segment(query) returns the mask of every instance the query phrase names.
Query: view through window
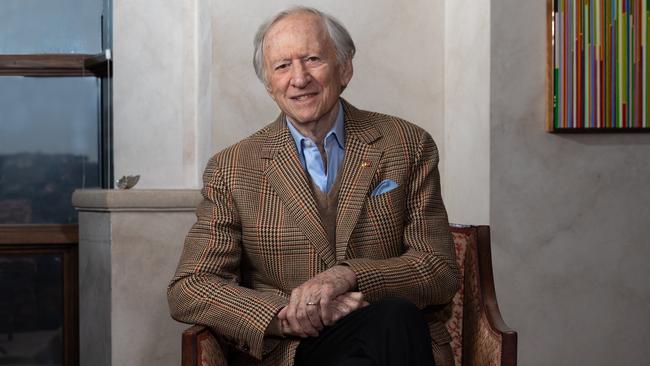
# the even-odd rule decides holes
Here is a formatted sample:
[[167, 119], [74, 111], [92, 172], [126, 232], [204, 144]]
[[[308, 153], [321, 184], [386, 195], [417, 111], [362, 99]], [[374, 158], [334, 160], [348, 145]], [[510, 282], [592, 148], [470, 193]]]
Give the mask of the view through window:
[[3, 113], [0, 134], [2, 141], [0, 145], [0, 224], [30, 224], [75, 223], [77, 216], [69, 201], [75, 188], [99, 187], [99, 130], [100, 94], [99, 81], [95, 78], [80, 77], [40, 78], [12, 77], [0, 77], [0, 109]]
[[79, 188], [111, 188], [112, 174], [111, 159], [111, 76], [110, 60], [111, 38], [111, 0], [1, 0], [0, 5], [0, 365], [78, 365], [78, 313], [77, 215], [71, 204], [72, 191]]

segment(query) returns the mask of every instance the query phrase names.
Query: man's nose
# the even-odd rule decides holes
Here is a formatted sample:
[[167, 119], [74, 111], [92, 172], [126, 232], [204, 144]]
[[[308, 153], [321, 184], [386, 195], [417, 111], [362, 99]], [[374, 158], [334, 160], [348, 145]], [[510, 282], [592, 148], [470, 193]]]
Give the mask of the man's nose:
[[311, 77], [307, 70], [301, 62], [297, 62], [293, 65], [292, 70], [291, 85], [297, 88], [303, 88], [308, 85], [311, 80]]

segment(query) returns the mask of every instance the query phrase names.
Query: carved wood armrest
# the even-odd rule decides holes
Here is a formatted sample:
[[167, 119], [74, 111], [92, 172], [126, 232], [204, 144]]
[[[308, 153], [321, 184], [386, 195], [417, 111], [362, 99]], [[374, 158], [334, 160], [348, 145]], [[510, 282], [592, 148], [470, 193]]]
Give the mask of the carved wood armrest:
[[217, 339], [209, 328], [201, 325], [195, 325], [183, 331], [182, 338], [182, 366], [227, 366], [227, 356], [226, 349], [220, 345]]
[[478, 305], [478, 313], [471, 317], [475, 327], [467, 345], [467, 359], [462, 360], [470, 362], [465, 364], [475, 364], [509, 366], [515, 366], [517, 362], [517, 333], [506, 325], [500, 313], [496, 297], [492, 267], [489, 226], [479, 226], [477, 232], [477, 239], [478, 269], [479, 273], [481, 301]]

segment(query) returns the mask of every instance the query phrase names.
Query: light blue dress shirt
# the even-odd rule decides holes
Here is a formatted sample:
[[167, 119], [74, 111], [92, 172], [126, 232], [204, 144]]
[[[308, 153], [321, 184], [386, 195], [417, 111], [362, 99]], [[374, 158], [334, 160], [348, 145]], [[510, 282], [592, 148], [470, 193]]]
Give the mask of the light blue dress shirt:
[[338, 107], [338, 112], [335, 123], [325, 136], [324, 143], [324, 149], [327, 156], [327, 169], [325, 169], [320, 152], [315, 142], [304, 136], [293, 126], [293, 122], [287, 117], [287, 125], [295, 141], [300, 161], [302, 165], [307, 171], [315, 185], [324, 193], [328, 193], [336, 179], [339, 170], [343, 164], [345, 140], [344, 115], [342, 105], [339, 100]]

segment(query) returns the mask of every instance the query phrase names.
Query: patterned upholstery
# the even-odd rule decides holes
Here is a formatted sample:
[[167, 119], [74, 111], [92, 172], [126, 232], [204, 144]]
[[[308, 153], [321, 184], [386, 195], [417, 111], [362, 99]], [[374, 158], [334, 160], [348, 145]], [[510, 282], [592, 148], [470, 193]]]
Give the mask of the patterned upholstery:
[[[485, 299], [487, 295], [481, 281], [481, 276], [488, 276], [491, 281], [491, 268], [479, 268], [479, 256], [489, 258], [489, 231], [486, 242], [479, 247], [478, 227], [461, 227], [451, 226], [453, 236], [457, 259], [462, 278], [461, 288], [452, 300], [451, 310], [446, 325], [452, 339], [451, 344], [456, 366], [468, 365], [489, 366], [499, 366], [516, 365], [516, 333], [503, 324], [495, 326], [495, 322], [502, 322], [500, 314], [491, 314], [486, 308]], [[227, 355], [209, 330], [195, 326], [184, 332], [183, 353], [183, 366], [228, 366]], [[189, 344], [193, 344], [196, 349], [191, 353]], [[505, 347], [506, 336], [508, 337], [509, 347]], [[198, 333], [195, 329], [201, 329]]]
[[484, 295], [481, 290], [476, 237], [473, 237], [472, 244], [466, 254], [464, 274], [464, 293], [465, 297], [463, 313], [465, 322], [463, 328], [464, 332], [463, 347], [463, 354], [466, 358], [469, 354], [471, 359], [463, 360], [464, 364], [469, 365], [483, 365], [487, 366], [496, 365], [501, 365], [502, 343], [501, 335], [490, 326], [484, 307], [483, 301]]
[[461, 275], [461, 286], [458, 292], [452, 300], [452, 306], [451, 315], [445, 324], [450, 334], [452, 340], [450, 344], [453, 352], [456, 366], [462, 365], [462, 347], [463, 313], [465, 266], [465, 260], [467, 249], [472, 239], [470, 235], [466, 233], [456, 232], [452, 232], [455, 246], [455, 253]]

